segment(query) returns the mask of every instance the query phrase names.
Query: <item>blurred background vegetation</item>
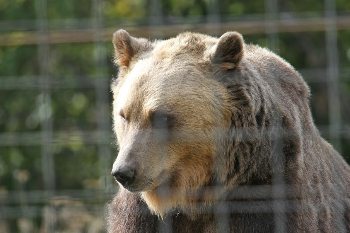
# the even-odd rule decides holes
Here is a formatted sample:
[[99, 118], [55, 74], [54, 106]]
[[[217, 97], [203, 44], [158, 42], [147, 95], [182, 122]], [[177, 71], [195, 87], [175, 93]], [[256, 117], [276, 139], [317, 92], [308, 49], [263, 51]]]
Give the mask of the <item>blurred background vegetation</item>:
[[324, 137], [331, 141], [349, 162], [350, 152], [350, 0], [311, 0], [307, 1], [275, 0], [258, 1], [254, 0], [86, 0], [79, 1], [62, 0], [0, 0], [0, 232], [105, 232], [103, 216], [104, 206], [116, 190], [116, 186], [109, 174], [117, 150], [111, 128], [111, 98], [109, 88], [111, 78], [117, 74], [117, 68], [112, 63], [113, 51], [111, 36], [114, 30], [125, 28], [134, 35], [150, 38], [167, 38], [187, 29], [218, 36], [228, 30], [239, 30], [247, 43], [255, 43], [269, 48], [282, 56], [300, 71], [310, 86], [312, 91], [311, 104], [315, 121]]

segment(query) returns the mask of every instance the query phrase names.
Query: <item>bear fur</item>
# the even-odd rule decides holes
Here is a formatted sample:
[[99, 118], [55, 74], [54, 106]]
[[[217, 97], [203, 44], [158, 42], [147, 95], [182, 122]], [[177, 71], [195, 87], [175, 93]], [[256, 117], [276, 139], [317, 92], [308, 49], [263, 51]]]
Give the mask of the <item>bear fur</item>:
[[253, 45], [246, 44], [238, 32], [228, 32], [217, 38], [195, 33], [183, 33], [174, 38], [152, 42], [146, 39], [133, 37], [123, 30], [119, 30], [112, 36], [119, 73], [117, 80], [112, 83], [114, 128], [120, 149], [112, 171], [113, 175], [122, 168], [133, 168], [134, 181], [122, 184], [118, 193], [108, 206], [107, 217], [108, 233], [157, 232], [189, 233], [198, 232], [350, 232], [350, 167], [334, 148], [321, 137], [313, 122], [309, 106], [309, 89], [299, 73], [287, 62], [269, 50]]

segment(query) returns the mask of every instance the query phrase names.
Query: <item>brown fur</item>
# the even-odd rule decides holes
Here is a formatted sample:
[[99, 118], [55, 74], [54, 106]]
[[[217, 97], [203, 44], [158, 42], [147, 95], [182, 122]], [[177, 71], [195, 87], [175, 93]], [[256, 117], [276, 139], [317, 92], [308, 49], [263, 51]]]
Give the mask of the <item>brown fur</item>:
[[[113, 110], [114, 128], [121, 149], [113, 167], [123, 164], [137, 164], [137, 174], [135, 183], [127, 187], [132, 193], [122, 188], [110, 205], [108, 214], [109, 232], [157, 232], [164, 228], [172, 228], [174, 232], [269, 232], [280, 229], [279, 221], [287, 232], [347, 232], [350, 227], [350, 169], [343, 159], [320, 135], [314, 125], [309, 107], [309, 89], [299, 74], [285, 61], [268, 50], [244, 43], [241, 35], [236, 32], [226, 33], [219, 39], [199, 34], [185, 33], [169, 40], [150, 42], [144, 39], [133, 38], [125, 31], [115, 32], [113, 41], [116, 49], [116, 60], [118, 65], [124, 67], [118, 78], [118, 83], [112, 85], [114, 96]], [[162, 216], [162, 221], [156, 215]]]

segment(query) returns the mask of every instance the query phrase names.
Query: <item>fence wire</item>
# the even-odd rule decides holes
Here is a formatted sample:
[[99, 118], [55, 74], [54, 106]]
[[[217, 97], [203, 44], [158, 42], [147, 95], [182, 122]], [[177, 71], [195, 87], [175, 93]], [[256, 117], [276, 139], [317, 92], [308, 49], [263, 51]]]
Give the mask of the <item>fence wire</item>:
[[[237, 30], [245, 35], [267, 38], [267, 46], [278, 54], [280, 50], [279, 37], [284, 34], [297, 36], [304, 33], [315, 32], [324, 35], [324, 43], [326, 63], [322, 68], [304, 68], [300, 70], [304, 77], [311, 86], [327, 99], [328, 103], [327, 113], [328, 123], [318, 125], [322, 134], [326, 136], [339, 151], [348, 146], [350, 141], [350, 126], [342, 118], [342, 108], [349, 108], [342, 100], [342, 85], [350, 82], [350, 66], [340, 69], [338, 48], [338, 32], [350, 30], [350, 15], [336, 15], [335, 0], [324, 0], [324, 14], [316, 17], [307, 17], [296, 15], [286, 17], [279, 13], [278, 0], [265, 0], [265, 14], [223, 21], [219, 9], [221, 2], [217, 0], [207, 0], [207, 17], [192, 20], [194, 23], [185, 23], [191, 20], [178, 18], [171, 24], [162, 10], [162, 2], [158, 0], [150, 0], [148, 7], [148, 22], [129, 26], [116, 23], [115, 27], [106, 26], [102, 14], [105, 0], [92, 0], [92, 19], [74, 19], [72, 25], [81, 25], [68, 30], [62, 23], [62, 28], [49, 29], [48, 11], [48, 0], [36, 0], [36, 20], [0, 20], [0, 47], [4, 49], [20, 46], [35, 46], [40, 71], [37, 75], [29, 74], [18, 76], [0, 76], [0, 92], [3, 96], [30, 91], [39, 97], [33, 107], [37, 106], [40, 117], [40, 123], [34, 131], [24, 129], [0, 132], [0, 157], [16, 156], [10, 148], [22, 148], [35, 151], [36, 159], [40, 156], [40, 161], [37, 165], [38, 186], [28, 187], [29, 172], [23, 168], [13, 170], [14, 184], [7, 187], [0, 184], [0, 232], [105, 232], [104, 213], [105, 203], [112, 198], [118, 187], [110, 176], [110, 172], [116, 153], [115, 139], [112, 132], [110, 84], [111, 76], [116, 74], [116, 70], [111, 68], [112, 64], [111, 60], [112, 46], [107, 45], [111, 39], [112, 32], [119, 28], [126, 28], [132, 35], [153, 38], [166, 38], [187, 30], [201, 32], [218, 36], [227, 31]], [[50, 69], [52, 59], [55, 55], [55, 46], [93, 43], [93, 60], [91, 64], [96, 70], [90, 77], [74, 74], [67, 77], [63, 74], [51, 74]], [[94, 110], [92, 128], [76, 127], [62, 128], [55, 126], [57, 120], [67, 117], [53, 106], [56, 100], [62, 97], [66, 93], [83, 92], [91, 93]], [[95, 163], [88, 166], [95, 169], [94, 178], [89, 179], [89, 175], [85, 175], [87, 188], [62, 187], [60, 176], [67, 171], [57, 171], [67, 151], [63, 148], [59, 154], [56, 149], [68, 144], [78, 150], [90, 152], [92, 157], [96, 155]], [[286, 232], [286, 215], [289, 204], [279, 200], [288, 194], [288, 187], [284, 185], [283, 177], [279, 171], [274, 173], [273, 182], [281, 184], [272, 188], [272, 195], [278, 197], [272, 206], [274, 210], [275, 232]], [[229, 219], [221, 212], [249, 211], [249, 206], [238, 202], [220, 203], [215, 207], [219, 221], [218, 232], [228, 232]], [[83, 154], [72, 162], [77, 164], [71, 164], [72, 174], [84, 168], [85, 158]], [[243, 196], [253, 193], [264, 194], [260, 187], [242, 187]], [[159, 226], [162, 232], [172, 233], [171, 223]], [[81, 96], [72, 94], [78, 101], [88, 104]], [[277, 147], [275, 152], [281, 154], [282, 149]], [[7, 166], [4, 161], [0, 161], [0, 166]], [[60, 69], [65, 70], [64, 65]]]

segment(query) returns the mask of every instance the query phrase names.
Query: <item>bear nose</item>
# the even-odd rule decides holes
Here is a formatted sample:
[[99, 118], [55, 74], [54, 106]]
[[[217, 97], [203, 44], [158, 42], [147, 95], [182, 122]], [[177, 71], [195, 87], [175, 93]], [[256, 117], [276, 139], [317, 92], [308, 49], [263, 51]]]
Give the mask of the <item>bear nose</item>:
[[114, 171], [112, 171], [112, 174], [119, 183], [124, 186], [124, 187], [129, 185], [133, 183], [135, 179], [135, 173], [136, 175], [135, 169], [128, 167], [121, 167], [123, 168], [119, 168]]

